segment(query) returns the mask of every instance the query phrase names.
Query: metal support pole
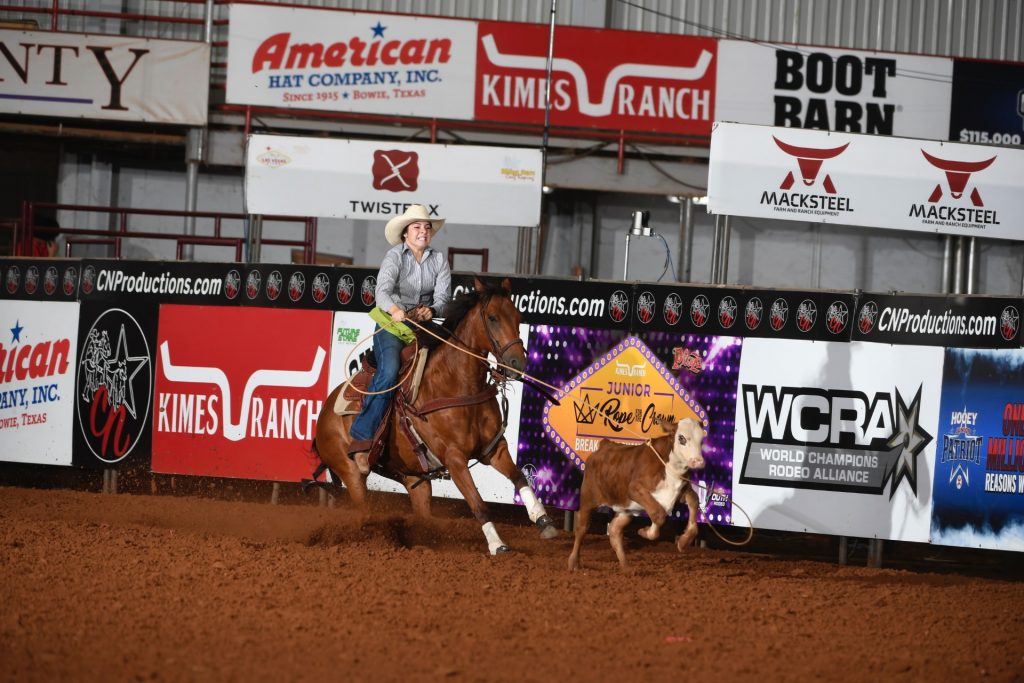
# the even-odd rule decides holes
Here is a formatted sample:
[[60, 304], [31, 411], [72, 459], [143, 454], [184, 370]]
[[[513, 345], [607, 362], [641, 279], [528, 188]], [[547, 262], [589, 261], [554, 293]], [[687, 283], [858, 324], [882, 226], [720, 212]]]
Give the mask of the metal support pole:
[[631, 235], [628, 231], [625, 236], [625, 252], [624, 256], [623, 279], [624, 281], [628, 280], [629, 252], [629, 248]]
[[945, 235], [944, 240], [941, 279], [941, 293], [951, 293], [953, 258], [954, 245], [953, 247], [954, 237], [951, 235]]
[[977, 289], [978, 270], [977, 265], [978, 258], [977, 237], [969, 237], [967, 244], [966, 271], [966, 294], [975, 294]]
[[692, 245], [693, 241], [693, 197], [685, 197], [680, 200], [679, 262], [677, 271], [681, 282], [690, 282]]
[[728, 280], [728, 274], [729, 254], [731, 238], [731, 216], [725, 215], [723, 222], [723, 227], [721, 237], [722, 244], [720, 249], [721, 259], [719, 270], [719, 279], [716, 284], [726, 284]]
[[215, 0], [206, 0], [204, 11], [204, 42], [211, 43], [213, 36], [213, 18]]
[[564, 523], [563, 527], [565, 531], [571, 533], [575, 531], [575, 512], [571, 510], [566, 510], [564, 516]]
[[848, 538], [842, 535], [839, 540], [838, 563], [841, 566], [846, 566], [848, 562]]
[[953, 275], [953, 293], [960, 294], [964, 293], [964, 283], [963, 279], [964, 269], [965, 237], [957, 237], [953, 262], [954, 266]]
[[720, 246], [720, 239], [722, 228], [722, 215], [715, 215], [713, 235], [712, 246], [712, 251], [710, 261], [711, 265], [709, 278], [709, 282], [713, 284], [718, 282], [718, 270]]
[[[206, 128], [189, 128], [186, 137], [186, 162], [187, 166], [186, 187], [186, 212], [196, 212], [197, 203], [199, 166], [205, 155]], [[195, 236], [196, 232], [195, 216], [189, 214], [185, 219], [185, 227], [184, 231], [186, 236]], [[192, 260], [194, 246], [190, 244], [185, 246], [184, 260]]]
[[280, 491], [280, 482], [274, 482], [272, 487], [271, 504], [275, 506], [278, 502]]
[[882, 564], [883, 550], [883, 540], [879, 538], [869, 539], [868, 546], [868, 561], [867, 566], [871, 568], [881, 568]]
[[250, 263], [259, 263], [261, 256], [262, 228], [263, 219], [262, 215], [252, 214], [249, 219], [250, 227], [248, 251]]

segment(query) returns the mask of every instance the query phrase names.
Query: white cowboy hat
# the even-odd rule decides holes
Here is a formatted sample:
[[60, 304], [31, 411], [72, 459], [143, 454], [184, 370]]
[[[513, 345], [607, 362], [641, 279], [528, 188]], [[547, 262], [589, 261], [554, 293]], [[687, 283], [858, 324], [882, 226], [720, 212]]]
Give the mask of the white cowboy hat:
[[403, 214], [388, 221], [385, 228], [385, 237], [390, 244], [396, 245], [402, 242], [402, 231], [413, 222], [425, 221], [431, 223], [432, 233], [435, 234], [441, 229], [445, 222], [445, 218], [433, 218], [429, 217], [427, 208], [419, 204], [411, 204]]

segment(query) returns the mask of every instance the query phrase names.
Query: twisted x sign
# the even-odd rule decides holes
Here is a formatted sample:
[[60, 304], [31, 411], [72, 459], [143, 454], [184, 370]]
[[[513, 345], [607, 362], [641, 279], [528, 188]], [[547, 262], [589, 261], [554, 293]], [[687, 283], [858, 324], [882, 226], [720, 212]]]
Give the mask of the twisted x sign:
[[374, 150], [372, 171], [373, 179], [373, 188], [377, 190], [385, 190], [393, 192], [416, 191], [419, 173], [417, 153], [398, 150]]

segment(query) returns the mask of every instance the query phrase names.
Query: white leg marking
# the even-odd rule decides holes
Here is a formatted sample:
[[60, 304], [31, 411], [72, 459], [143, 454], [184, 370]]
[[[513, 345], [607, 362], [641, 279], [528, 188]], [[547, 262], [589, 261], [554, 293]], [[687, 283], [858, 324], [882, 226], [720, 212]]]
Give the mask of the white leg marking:
[[505, 546], [492, 521], [482, 525], [482, 530], [488, 543], [489, 551], [491, 555], [496, 555], [499, 548]]
[[540, 503], [532, 489], [528, 485], [519, 489], [520, 496], [527, 510], [531, 522], [535, 522], [546, 513], [544, 506]]

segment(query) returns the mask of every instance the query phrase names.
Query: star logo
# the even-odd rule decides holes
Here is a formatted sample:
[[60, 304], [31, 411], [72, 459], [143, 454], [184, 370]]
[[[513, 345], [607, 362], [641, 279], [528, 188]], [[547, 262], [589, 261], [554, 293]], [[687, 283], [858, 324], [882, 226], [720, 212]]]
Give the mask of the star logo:
[[898, 449], [897, 460], [893, 465], [893, 469], [885, 473], [882, 483], [883, 487], [886, 480], [891, 478], [890, 491], [890, 500], [894, 495], [896, 490], [903, 479], [907, 480], [912, 492], [916, 495], [917, 477], [917, 457], [932, 440], [932, 436], [920, 428], [919, 422], [922, 387], [919, 386], [916, 394], [909, 407], [905, 405], [902, 396], [896, 391], [897, 404], [896, 409], [896, 428], [886, 445], [889, 449]]
[[20, 340], [20, 335], [23, 329], [23, 326], [20, 326], [20, 320], [16, 320], [16, 324], [13, 328], [9, 328], [12, 334], [12, 343], [19, 342]]
[[379, 20], [376, 25], [371, 27], [371, 30], [374, 38], [384, 38], [384, 32], [388, 27], [383, 26]]

